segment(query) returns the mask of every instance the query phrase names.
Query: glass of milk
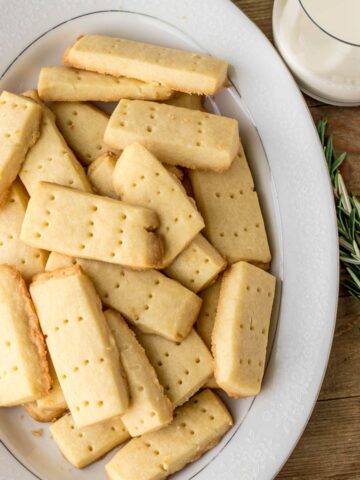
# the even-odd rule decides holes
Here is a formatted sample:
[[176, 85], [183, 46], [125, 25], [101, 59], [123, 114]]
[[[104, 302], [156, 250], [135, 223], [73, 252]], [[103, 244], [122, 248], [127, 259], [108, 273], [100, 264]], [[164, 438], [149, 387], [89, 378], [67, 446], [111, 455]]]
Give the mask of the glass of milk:
[[273, 30], [275, 43], [280, 53], [298, 81], [300, 88], [309, 95], [326, 103], [345, 106], [351, 106], [360, 105], [360, 0], [275, 0], [273, 14]]

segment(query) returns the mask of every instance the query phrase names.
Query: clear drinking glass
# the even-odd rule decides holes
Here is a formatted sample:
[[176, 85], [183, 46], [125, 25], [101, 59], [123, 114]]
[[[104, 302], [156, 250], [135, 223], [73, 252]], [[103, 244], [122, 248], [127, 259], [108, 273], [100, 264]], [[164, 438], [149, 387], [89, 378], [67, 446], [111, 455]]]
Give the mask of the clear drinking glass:
[[280, 53], [296, 78], [301, 89], [311, 96], [324, 102], [337, 105], [350, 106], [360, 105], [360, 0], [275, 0], [273, 12], [273, 30], [275, 43]]

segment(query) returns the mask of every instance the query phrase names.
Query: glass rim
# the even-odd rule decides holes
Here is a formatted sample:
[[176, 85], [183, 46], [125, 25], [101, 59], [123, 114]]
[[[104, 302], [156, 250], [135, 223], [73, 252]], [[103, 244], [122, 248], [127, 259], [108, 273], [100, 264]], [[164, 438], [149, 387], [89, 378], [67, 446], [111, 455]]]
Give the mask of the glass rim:
[[342, 43], [347, 45], [356, 47], [360, 47], [360, 43], [354, 43], [343, 39], [338, 37], [335, 35], [329, 32], [325, 29], [313, 18], [304, 5], [302, 0], [298, 0], [299, 3], [303, 10], [307, 16], [313, 23], [315, 25], [323, 32], [327, 35], [336, 40]]

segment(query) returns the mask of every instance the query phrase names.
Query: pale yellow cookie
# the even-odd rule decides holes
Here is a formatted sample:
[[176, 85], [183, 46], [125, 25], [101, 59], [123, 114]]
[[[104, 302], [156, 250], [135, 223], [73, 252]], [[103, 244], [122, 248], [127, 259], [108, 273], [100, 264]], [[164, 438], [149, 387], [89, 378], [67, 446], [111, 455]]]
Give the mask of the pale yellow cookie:
[[40, 274], [30, 286], [30, 290], [53, 363], [65, 398], [76, 424], [80, 428], [100, 422], [125, 412], [128, 406], [128, 391], [121, 367], [118, 350], [103, 313], [100, 300], [91, 282], [78, 265], [51, 273]]
[[230, 395], [238, 398], [256, 395], [260, 390], [264, 369], [270, 321], [275, 290], [276, 278], [270, 274], [255, 266], [245, 262], [238, 262], [225, 272], [223, 276], [212, 338], [213, 351], [215, 360], [215, 378], [219, 386]]
[[53, 438], [63, 455], [71, 464], [77, 468], [82, 468], [96, 461], [112, 449], [128, 440], [129, 436], [122, 422], [120, 417], [115, 417], [95, 425], [78, 429], [71, 415], [67, 414], [50, 426], [50, 430]]
[[[212, 343], [211, 341], [219, 297], [221, 282], [221, 277], [216, 280], [216, 282], [208, 287], [200, 293], [200, 297], [204, 300], [195, 327], [198, 333], [210, 351], [212, 348]], [[215, 380], [214, 375], [206, 382], [205, 386], [209, 388], [219, 388]]]
[[211, 172], [191, 171], [189, 173], [196, 202], [205, 220], [205, 235], [218, 251], [231, 263], [242, 260], [257, 264], [268, 264], [271, 260], [271, 256], [264, 223], [257, 194], [254, 190], [254, 185], [250, 170], [247, 164], [244, 152], [241, 147], [229, 170], [220, 174]]
[[[113, 183], [112, 178], [118, 156], [112, 152], [108, 151], [98, 157], [88, 168], [88, 176], [92, 185], [97, 193], [101, 195], [108, 196], [112, 198], [118, 198], [113, 187]], [[170, 173], [171, 172], [180, 182], [183, 178], [183, 174], [182, 170], [175, 166], [171, 165], [164, 165]]]
[[156, 335], [145, 334], [137, 331], [137, 336], [156, 372], [160, 382], [164, 386], [166, 394], [175, 406], [179, 406], [185, 402], [201, 388], [209, 379], [213, 373], [213, 359], [208, 349], [195, 330], [192, 330], [184, 341], [175, 343]]
[[178, 281], [191, 290], [197, 292], [205, 288], [214, 281], [221, 271], [225, 269], [226, 265], [226, 261], [210, 243], [199, 233], [194, 239], [189, 246], [184, 249], [164, 271], [170, 277]]
[[33, 418], [39, 422], [46, 423], [53, 422], [62, 416], [66, 410], [66, 409], [58, 407], [56, 408], [47, 408], [39, 407], [37, 401], [30, 402], [26, 403], [21, 407]]
[[23, 96], [31, 99], [37, 103], [41, 106], [43, 113], [44, 111], [49, 115], [50, 115], [54, 122], [56, 118], [54, 113], [53, 113], [49, 107], [44, 104], [38, 94], [38, 90], [32, 89], [34, 90], [29, 90], [22, 93], [21, 95]]
[[68, 409], [67, 404], [63, 393], [54, 367], [52, 361], [48, 357], [49, 369], [52, 381], [51, 389], [46, 395], [36, 400], [37, 406], [41, 409], [45, 409], [52, 410], [61, 409], [64, 411]]
[[45, 266], [48, 256], [48, 252], [35, 248], [29, 246], [20, 239], [20, 233], [29, 198], [27, 193], [20, 180], [15, 180], [10, 189], [9, 195], [7, 199], [0, 209], [0, 263], [11, 265], [15, 266], [27, 282], [36, 274], [44, 271]]
[[158, 232], [164, 240], [164, 253], [162, 266], [168, 266], [175, 258], [193, 239], [204, 226], [203, 220], [192, 200], [186, 194], [181, 184], [145, 147], [137, 143], [127, 146], [117, 161], [113, 175], [113, 182], [114, 190], [121, 200], [134, 205], [151, 208], [158, 214], [160, 221]]
[[[51, 105], [52, 110], [56, 116], [56, 122], [58, 127], [70, 148], [74, 151], [78, 158], [83, 164], [88, 165], [92, 163], [97, 157], [110, 149], [103, 141], [104, 133], [110, 117], [103, 111], [88, 103], [76, 102], [56, 102]], [[115, 154], [118, 151], [114, 150]]]
[[22, 181], [30, 195], [32, 195], [39, 181], [47, 181], [62, 185], [69, 186], [76, 189], [91, 192], [92, 190], [89, 181], [83, 168], [64, 140], [56, 125], [52, 112], [48, 113], [48, 109], [46, 106], [43, 110], [40, 133], [40, 137], [36, 143], [28, 152], [19, 174]]
[[32, 417], [39, 422], [52, 422], [61, 417], [68, 409], [60, 384], [50, 357], [48, 356], [49, 371], [51, 378], [51, 389], [46, 395], [32, 402], [23, 405], [24, 410]]
[[127, 320], [145, 332], [154, 333], [174, 341], [181, 341], [188, 335], [198, 315], [201, 305], [201, 300], [198, 296], [175, 281], [167, 277], [157, 270], [135, 271], [112, 264], [98, 261], [67, 257], [53, 252], [49, 257], [46, 267], [47, 272], [73, 265], [77, 263], [92, 280], [104, 304], [119, 311]]
[[139, 438], [133, 439], [112, 458], [105, 468], [110, 480], [163, 480], [197, 459], [208, 450], [216, 445], [233, 424], [231, 416], [224, 404], [216, 394], [209, 390], [205, 390], [194, 397], [185, 405], [177, 409], [175, 413], [176, 417], [170, 425], [157, 432], [146, 434]]
[[196, 329], [202, 339], [205, 343], [207, 347], [211, 350], [211, 340], [215, 319], [219, 297], [220, 292], [221, 280], [221, 276], [216, 282], [204, 290], [200, 295], [203, 301], [202, 305], [196, 324]]
[[118, 348], [121, 361], [126, 375], [129, 391], [130, 402], [128, 408], [121, 418], [126, 429], [132, 437], [139, 436], [145, 433], [159, 429], [171, 422], [173, 409], [172, 404], [165, 394], [163, 388], [160, 384], [155, 372], [147, 357], [143, 348], [137, 340], [134, 333], [127, 325], [121, 315], [113, 310], [106, 310], [105, 316]]
[[0, 202], [4, 201], [7, 190], [16, 178], [29, 148], [33, 146], [40, 134], [40, 124], [42, 113], [41, 107], [36, 102], [21, 96], [3, 90], [0, 96], [0, 134], [1, 144], [0, 167]]
[[0, 264], [0, 363], [1, 367], [0, 374], [0, 406], [11, 406], [33, 401], [48, 393], [51, 383], [46, 355], [46, 350], [44, 340], [35, 311], [24, 281], [15, 268]]
[[110, 74], [117, 77], [124, 76], [141, 80], [159, 82], [174, 90], [190, 93], [212, 95], [224, 87], [227, 80], [227, 63], [214, 57], [204, 54], [185, 51], [124, 39], [98, 35], [86, 35], [79, 38], [65, 53], [63, 57], [63, 64], [87, 70]]
[[237, 120], [200, 111], [169, 105], [137, 100], [121, 100], [111, 116], [104, 134], [104, 140], [111, 148], [123, 149], [131, 143], [139, 142], [152, 152], [159, 160], [165, 163], [182, 166], [192, 169], [223, 171], [229, 168], [239, 149], [240, 144]]
[[203, 103], [204, 97], [201, 95], [183, 93], [179, 93], [181, 94], [176, 95], [172, 98], [163, 103], [175, 106], [197, 110], [203, 110]]
[[112, 175], [115, 168], [116, 163], [118, 156], [112, 152], [108, 151], [99, 156], [96, 160], [92, 162], [88, 169], [87, 173], [91, 183], [97, 193], [101, 195], [107, 196], [113, 198], [118, 198], [113, 187]]
[[165, 100], [171, 97], [173, 93], [169, 88], [154, 82], [144, 82], [136, 79], [106, 75], [70, 68], [56, 66], [54, 67], [43, 67], [40, 72], [38, 83], [38, 89], [40, 97], [45, 101], [98, 101], [107, 102], [118, 101], [123, 98], [150, 100]]
[[153, 232], [159, 225], [158, 217], [153, 210], [134, 206], [112, 199], [45, 182], [40, 182], [30, 199], [23, 223], [20, 238], [31, 246], [61, 253], [72, 256], [95, 259], [128, 266], [139, 269], [155, 267], [161, 265], [163, 249], [160, 237]]

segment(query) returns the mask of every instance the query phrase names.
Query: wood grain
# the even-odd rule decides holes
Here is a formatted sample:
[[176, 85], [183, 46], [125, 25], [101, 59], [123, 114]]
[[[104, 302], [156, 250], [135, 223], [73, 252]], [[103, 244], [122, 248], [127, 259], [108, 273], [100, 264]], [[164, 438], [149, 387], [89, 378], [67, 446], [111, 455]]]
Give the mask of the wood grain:
[[[349, 296], [344, 289], [340, 289], [337, 321], [332, 349], [327, 370], [317, 404], [306, 429], [291, 457], [277, 477], [278, 480], [360, 480], [360, 474], [360, 302]], [[328, 131], [334, 135], [334, 145], [338, 154], [344, 151], [349, 152], [342, 168], [342, 172], [349, 190], [360, 197], [360, 108], [344, 108], [325, 105], [304, 95], [315, 122], [324, 117], [328, 120]], [[257, 24], [269, 39], [273, 41], [271, 23], [273, 0], [233, 0], [234, 4], [241, 8], [248, 17]]]

